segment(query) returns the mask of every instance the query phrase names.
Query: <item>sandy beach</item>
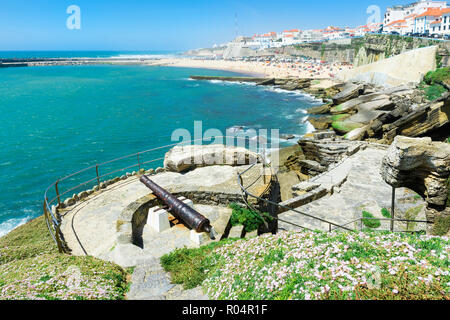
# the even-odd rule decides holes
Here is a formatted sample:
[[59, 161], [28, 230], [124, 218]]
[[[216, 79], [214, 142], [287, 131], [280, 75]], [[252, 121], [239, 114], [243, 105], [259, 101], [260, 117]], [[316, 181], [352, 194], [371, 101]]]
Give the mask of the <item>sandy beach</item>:
[[275, 63], [273, 62], [256, 62], [236, 61], [214, 60], [200, 60], [185, 58], [172, 58], [168, 59], [163, 59], [152, 62], [145, 62], [149, 65], [159, 65], [179, 67], [196, 68], [223, 70], [237, 72], [255, 76], [273, 78], [287, 78], [291, 77], [296, 78], [333, 79], [338, 72], [345, 70], [352, 69], [352, 66], [337, 64], [320, 64], [312, 62]]

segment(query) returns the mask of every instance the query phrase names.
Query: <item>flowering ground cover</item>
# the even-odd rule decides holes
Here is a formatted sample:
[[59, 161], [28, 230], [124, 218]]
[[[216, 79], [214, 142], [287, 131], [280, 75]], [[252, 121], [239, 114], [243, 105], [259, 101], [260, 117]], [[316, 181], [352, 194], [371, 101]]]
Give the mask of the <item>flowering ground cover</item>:
[[122, 299], [127, 289], [127, 272], [118, 266], [92, 257], [81, 257], [59, 254], [46, 228], [44, 220], [42, 217], [17, 228], [4, 237], [0, 238], [0, 300], [11, 299], [44, 299], [48, 300], [58, 299], [71, 300], [94, 299]]
[[[204, 274], [201, 284], [210, 298], [215, 299], [388, 299], [448, 299], [450, 286], [449, 259], [450, 243], [448, 237], [434, 237], [423, 235], [394, 234], [375, 232], [336, 232], [332, 233], [312, 232], [283, 232], [276, 235], [268, 235], [257, 238], [228, 242], [210, 249], [198, 264], [202, 266], [201, 270]], [[198, 249], [181, 249], [166, 256], [166, 270], [176, 273], [175, 265], [181, 266], [185, 261], [182, 256], [192, 254]], [[199, 273], [198, 269], [191, 272]]]

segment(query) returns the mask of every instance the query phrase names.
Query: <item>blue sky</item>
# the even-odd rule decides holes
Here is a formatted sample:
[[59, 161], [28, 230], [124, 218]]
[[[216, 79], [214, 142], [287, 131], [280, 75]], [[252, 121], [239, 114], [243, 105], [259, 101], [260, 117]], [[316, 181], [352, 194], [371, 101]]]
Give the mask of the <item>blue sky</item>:
[[[382, 15], [387, 6], [394, 4], [404, 4], [412, 1], [361, 0], [357, 1], [313, 0], [308, 1], [298, 0], [244, 0], [240, 1], [228, 0], [168, 0], [162, 1], [143, 0], [0, 0], [0, 50], [181, 50], [210, 46], [231, 40], [235, 35], [235, 14], [237, 13], [239, 34], [250, 35], [256, 33], [296, 28], [303, 29], [325, 27], [329, 25], [346, 26], [364, 25], [368, 17], [366, 10], [371, 5], [380, 6]], [[66, 26], [66, 21], [69, 16], [65, 11], [69, 5], [78, 5], [81, 10], [81, 30], [69, 30]]]

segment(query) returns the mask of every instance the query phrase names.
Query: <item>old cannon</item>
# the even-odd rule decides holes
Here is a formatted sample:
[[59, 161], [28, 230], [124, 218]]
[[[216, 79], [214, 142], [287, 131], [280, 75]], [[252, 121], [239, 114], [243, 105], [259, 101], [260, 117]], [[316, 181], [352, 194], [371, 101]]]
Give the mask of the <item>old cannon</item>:
[[210, 224], [210, 220], [205, 217], [201, 214], [192, 208], [181, 201], [176, 197], [158, 185], [154, 182], [147, 176], [143, 175], [140, 179], [141, 182], [151, 190], [155, 196], [168, 206], [168, 211], [172, 213], [175, 217], [183, 221], [191, 228], [198, 232], [207, 232], [212, 240], [215, 240], [216, 233], [214, 229]]

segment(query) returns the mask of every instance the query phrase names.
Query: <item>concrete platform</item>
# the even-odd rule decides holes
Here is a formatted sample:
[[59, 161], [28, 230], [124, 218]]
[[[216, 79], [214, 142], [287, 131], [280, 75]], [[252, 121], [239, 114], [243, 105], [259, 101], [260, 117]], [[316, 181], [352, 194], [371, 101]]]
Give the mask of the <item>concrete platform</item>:
[[[140, 254], [144, 260], [149, 256], [157, 257], [187, 243], [177, 239], [185, 238], [186, 233], [182, 228], [172, 228], [156, 237], [149, 231], [144, 234], [144, 249], [132, 246], [124, 247], [118, 246], [116, 239], [118, 228], [117, 220], [122, 211], [132, 202], [151, 193], [139, 180], [139, 176], [132, 176], [126, 180], [117, 182], [79, 202], [62, 212], [62, 232], [69, 247], [74, 255], [88, 255], [129, 265], [130, 261], [126, 263], [119, 258], [125, 252], [130, 252], [137, 260], [130, 263], [137, 263]], [[213, 203], [217, 201], [221, 203], [218, 207], [199, 206], [198, 210], [212, 218], [219, 220], [227, 212], [226, 203], [234, 199], [240, 199], [241, 192], [237, 182], [237, 173], [246, 170], [248, 166], [233, 167], [229, 166], [212, 166], [197, 169], [184, 174], [170, 172], [166, 172], [151, 176], [154, 181], [171, 192], [205, 196], [210, 198], [204, 200]], [[260, 174], [262, 166], [258, 164], [243, 176], [245, 185], [251, 184]], [[251, 188], [253, 192], [266, 189], [263, 179], [259, 179]], [[144, 250], [153, 246], [158, 249], [156, 253]]]

